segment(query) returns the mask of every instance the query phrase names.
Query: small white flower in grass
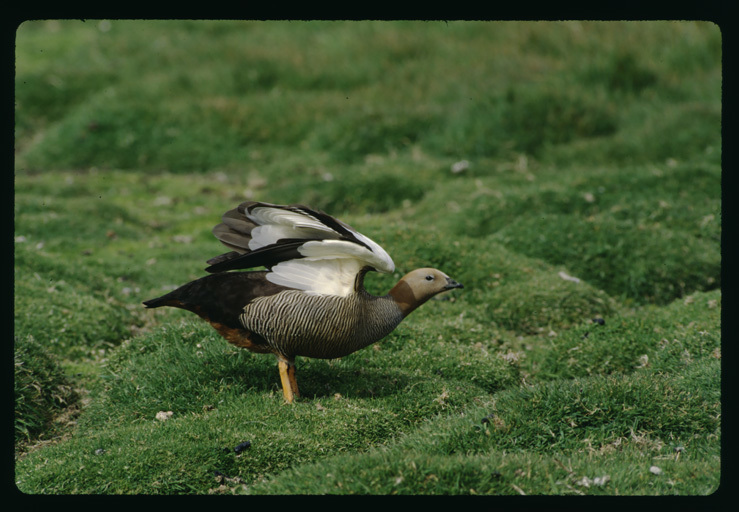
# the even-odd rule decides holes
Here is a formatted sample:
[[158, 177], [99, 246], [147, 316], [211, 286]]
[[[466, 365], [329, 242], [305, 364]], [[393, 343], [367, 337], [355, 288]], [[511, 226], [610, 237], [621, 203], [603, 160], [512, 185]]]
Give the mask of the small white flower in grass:
[[651, 466], [649, 469], [649, 471], [653, 474], [658, 475], [662, 474], [662, 469], [657, 466]]
[[610, 479], [610, 475], [604, 475], [602, 476], [596, 477], [592, 479], [585, 476], [575, 482], [577, 486], [578, 485], [582, 487], [590, 487], [591, 485], [598, 486], [604, 486]]
[[580, 282], [580, 279], [576, 277], [571, 276], [562, 271], [561, 270], [558, 274], [559, 277], [564, 280], [573, 282], [578, 283]]
[[159, 196], [155, 198], [153, 202], [154, 206], [165, 206], [170, 205], [172, 204], [172, 200], [170, 197], [166, 196]]
[[644, 354], [639, 357], [639, 364], [635, 367], [638, 368], [644, 368], [649, 366], [649, 358], [647, 354]]
[[456, 162], [452, 165], [451, 169], [452, 173], [459, 173], [469, 168], [469, 162], [466, 160], [462, 160], [457, 162]]
[[601, 486], [605, 485], [609, 480], [610, 482], [610, 476], [608, 475], [604, 475], [601, 477], [596, 477], [593, 482], [595, 486]]
[[174, 412], [170, 411], [159, 411], [156, 415], [155, 419], [159, 421], [165, 421], [172, 417]]
[[590, 478], [586, 477], [582, 477], [581, 479], [575, 482], [577, 486], [586, 487], [590, 487], [592, 481]]
[[509, 350], [509, 351], [503, 354], [499, 354], [499, 358], [500, 357], [504, 360], [509, 363], [514, 363], [518, 362], [522, 354], [519, 352], [514, 352]]

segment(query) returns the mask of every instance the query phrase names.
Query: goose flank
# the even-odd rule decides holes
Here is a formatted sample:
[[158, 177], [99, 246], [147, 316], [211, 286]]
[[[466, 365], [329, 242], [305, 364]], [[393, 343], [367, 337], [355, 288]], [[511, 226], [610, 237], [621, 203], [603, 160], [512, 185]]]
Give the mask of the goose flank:
[[[257, 353], [271, 353], [276, 356], [285, 400], [291, 404], [299, 393], [295, 372], [296, 356], [328, 359], [343, 357], [384, 338], [411, 312], [438, 293], [464, 287], [439, 270], [431, 268], [416, 269], [403, 276], [386, 296], [374, 296], [364, 289], [364, 277], [368, 271], [390, 273], [395, 270], [394, 262], [382, 247], [344, 223], [324, 213], [302, 205], [278, 205], [261, 202], [245, 202], [223, 214], [221, 223], [214, 227], [213, 233], [230, 251], [208, 260], [210, 274], [188, 283], [165, 295], [143, 302], [147, 309], [168, 306], [191, 311], [207, 321], [230, 343]], [[265, 266], [266, 270], [235, 271]]]

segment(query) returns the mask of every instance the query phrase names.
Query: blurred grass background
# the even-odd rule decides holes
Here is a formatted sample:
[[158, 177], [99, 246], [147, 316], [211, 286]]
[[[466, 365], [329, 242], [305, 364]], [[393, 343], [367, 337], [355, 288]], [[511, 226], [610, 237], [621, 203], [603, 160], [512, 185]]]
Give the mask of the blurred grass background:
[[[16, 486], [26, 493], [710, 494], [720, 479], [721, 149], [722, 36], [718, 25], [702, 22], [320, 22], [51, 20], [24, 22], [17, 30], [15, 110], [15, 388]], [[144, 312], [140, 302], [203, 274], [205, 260], [222, 250], [209, 232], [222, 213], [245, 199], [308, 204], [342, 218], [384, 246], [396, 261], [397, 276], [368, 276], [370, 290], [384, 294], [401, 274], [418, 266], [436, 266], [465, 284], [465, 289], [423, 306], [381, 344], [337, 361], [300, 360], [302, 399], [292, 407], [282, 406], [274, 360], [231, 347], [198, 319], [181, 311]], [[243, 454], [224, 449], [247, 439], [252, 447]], [[159, 411], [173, 411], [168, 421], [154, 420]]]

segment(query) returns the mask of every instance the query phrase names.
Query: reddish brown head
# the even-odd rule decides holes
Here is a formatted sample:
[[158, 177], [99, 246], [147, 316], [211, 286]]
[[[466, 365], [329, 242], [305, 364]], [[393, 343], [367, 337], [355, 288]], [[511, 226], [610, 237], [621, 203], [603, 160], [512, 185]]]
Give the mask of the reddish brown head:
[[463, 285], [455, 281], [439, 270], [431, 268], [422, 268], [411, 271], [398, 281], [389, 294], [398, 304], [405, 317], [418, 307], [434, 296], [445, 291], [456, 288], [463, 288]]

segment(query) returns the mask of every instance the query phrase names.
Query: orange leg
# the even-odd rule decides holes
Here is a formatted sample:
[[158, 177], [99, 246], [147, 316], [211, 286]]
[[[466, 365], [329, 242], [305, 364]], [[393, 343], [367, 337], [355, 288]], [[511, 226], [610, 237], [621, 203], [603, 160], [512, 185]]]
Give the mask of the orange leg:
[[296, 379], [295, 370], [296, 370], [294, 362], [278, 356], [278, 365], [284, 397], [287, 403], [292, 403], [295, 396], [300, 396]]
[[299, 397], [300, 395], [296, 378], [296, 366], [293, 362], [293, 364], [288, 365], [288, 376], [292, 391], [296, 397]]

